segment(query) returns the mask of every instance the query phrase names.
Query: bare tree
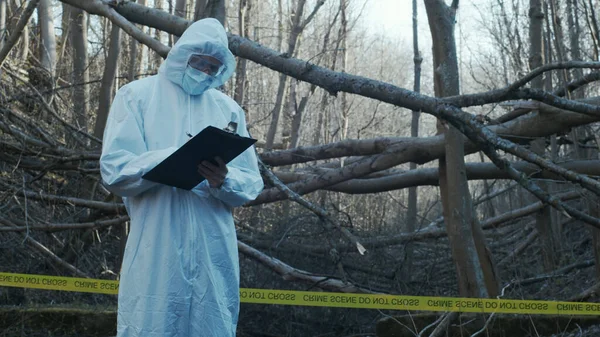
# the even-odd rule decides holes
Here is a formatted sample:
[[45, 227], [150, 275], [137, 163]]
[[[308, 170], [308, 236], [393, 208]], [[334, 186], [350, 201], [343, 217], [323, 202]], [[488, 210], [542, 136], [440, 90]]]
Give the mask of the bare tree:
[[[421, 66], [423, 59], [419, 50], [418, 25], [418, 11], [417, 0], [412, 0], [412, 19], [413, 41], [414, 82], [412, 90], [418, 93], [421, 91]], [[416, 228], [417, 218], [417, 204], [418, 202], [417, 187], [410, 187], [408, 191], [408, 200], [406, 222], [406, 231], [410, 233], [414, 232]], [[409, 242], [405, 248], [406, 254], [403, 269], [404, 278], [408, 281], [411, 281], [413, 257], [413, 248]], [[419, 127], [420, 111], [413, 110], [411, 121], [411, 137], [419, 137]], [[411, 162], [409, 163], [410, 170], [415, 170], [417, 167], [417, 163]]]
[[[136, 79], [141, 69], [144, 51], [144, 45], [139, 43], [134, 37], [130, 37], [129, 44], [129, 62], [128, 79], [130, 82]], [[145, 7], [147, 0], [140, 0], [137, 2]]]
[[194, 21], [209, 17], [215, 18], [221, 22], [225, 27], [226, 23], [226, 4], [225, 0], [202, 0], [197, 1], [194, 15]]
[[[440, 180], [440, 190], [444, 211], [444, 217], [448, 233], [459, 284], [459, 291], [462, 296], [475, 297], [489, 297], [498, 295], [498, 282], [490, 253], [486, 246], [484, 236], [477, 220], [474, 216], [471, 198], [465, 174], [464, 151], [462, 146], [463, 136], [457, 129], [438, 120], [438, 132], [444, 133], [446, 138], [445, 155], [439, 162]], [[458, 64], [454, 39], [454, 27], [455, 17], [458, 6], [458, 0], [453, 1], [452, 6], [447, 6], [443, 0], [424, 0], [433, 41], [435, 93], [437, 97], [455, 96], [459, 94]]]
[[[148, 56], [149, 61], [152, 65], [153, 66], [149, 67], [153, 72], [158, 70], [163, 60], [162, 56], [160, 54], [151, 52], [149, 50], [149, 58]], [[155, 29], [155, 39], [162, 42], [163, 37], [162, 31], [159, 29]], [[155, 0], [155, 8], [159, 10], [163, 10], [164, 5], [163, 0]]]
[[[579, 6], [578, 1], [574, 0], [567, 0], [567, 19], [569, 35], [569, 40], [570, 52], [571, 56], [570, 59], [578, 61], [582, 60], [581, 56], [580, 39], [581, 34], [581, 30], [579, 14]], [[583, 69], [573, 69], [573, 78], [583, 78]], [[576, 99], [583, 98], [584, 90], [575, 90], [571, 96]]]
[[71, 10], [71, 25], [70, 29], [71, 35], [71, 39], [73, 46], [73, 83], [77, 84], [73, 89], [74, 120], [78, 128], [87, 132], [89, 113], [89, 86], [85, 83], [89, 82], [88, 55], [87, 24], [87, 12], [74, 6]]
[[102, 78], [102, 83], [100, 89], [98, 111], [96, 117], [96, 121], [93, 135], [98, 138], [102, 138], [108, 115], [110, 104], [114, 95], [115, 83], [115, 79], [117, 72], [119, 61], [121, 42], [121, 30], [117, 25], [113, 24], [112, 25], [109, 44], [108, 56], [105, 62], [104, 70]]
[[[175, 15], [184, 19], [187, 19], [187, 0], [176, 0], [175, 4], [174, 13]], [[206, 1], [207, 0], [197, 0], [196, 5], [196, 14], [199, 15], [199, 8], [203, 8], [205, 7], [200, 7], [205, 5]], [[173, 36], [173, 43], [176, 43], [178, 39], [178, 36], [174, 35]]]
[[[543, 30], [543, 25], [545, 17], [541, 0], [530, 0], [529, 5], [529, 12], [530, 24], [529, 28], [530, 48], [529, 65], [531, 69], [538, 68], [544, 64], [544, 50], [549, 47], [544, 45]], [[553, 269], [557, 261], [555, 237], [553, 233], [551, 210], [549, 207], [545, 207], [536, 214], [536, 227], [539, 233], [540, 238], [543, 242], [542, 247], [542, 252], [545, 269], [549, 271]], [[539, 155], [543, 156], [546, 150], [546, 143], [545, 139], [541, 138], [533, 141], [531, 144], [532, 151]], [[543, 89], [544, 85], [542, 76], [533, 79], [531, 83], [531, 87], [537, 89]], [[540, 187], [547, 188], [546, 184], [542, 182]]]
[[[246, 91], [246, 67], [247, 63], [246, 59], [239, 58], [236, 65], [234, 99], [240, 106], [244, 106], [244, 95]], [[252, 0], [242, 0], [239, 2], [238, 17], [238, 27], [240, 36], [248, 38], [249, 36], [250, 14], [252, 6]]]
[[22, 34], [21, 47], [19, 58], [21, 63], [25, 63], [27, 61], [29, 54], [29, 43], [30, 39], [29, 34], [29, 20], [32, 15], [27, 13], [29, 13], [29, 9], [33, 7], [35, 8], [39, 2], [39, 0], [29, 1], [25, 7], [25, 3], [20, 0], [15, 0], [17, 7], [22, 9], [21, 18], [27, 18], [27, 20], [22, 28], [17, 27], [15, 31], [16, 34]]
[[6, 30], [7, 24], [6, 26], [7, 20], [7, 0], [0, 0], [0, 49], [3, 47], [8, 35]]
[[45, 68], [52, 77], [55, 73], [56, 57], [57, 57], [56, 50], [56, 41], [51, 4], [50, 0], [40, 0], [37, 11], [38, 15], [41, 39], [41, 43], [39, 45], [40, 49], [39, 53], [42, 66]]
[[[306, 0], [297, 0], [297, 5], [294, 11], [294, 15], [291, 22], [290, 33], [288, 37], [288, 44], [286, 54], [290, 56], [293, 56], [295, 52], [299, 37], [305, 28], [312, 20], [319, 9], [324, 4], [324, 0], [318, 0], [311, 14], [309, 14], [304, 20], [303, 16]], [[277, 131], [287, 84], [287, 77], [285, 74], [281, 74], [279, 78], [279, 84], [275, 104], [271, 112], [271, 121], [266, 138], [266, 149], [272, 149]]]
[[600, 28], [598, 24], [597, 16], [595, 8], [596, 8], [592, 2], [592, 0], [584, 0], [580, 2], [583, 6], [584, 11], [587, 25], [590, 32], [591, 38], [593, 45], [593, 56], [595, 60], [600, 60]]
[[[340, 25], [338, 38], [341, 42], [339, 55], [340, 57], [340, 71], [344, 74], [347, 70], [347, 59], [348, 51], [347, 47], [348, 31], [349, 33], [347, 12], [348, 8], [348, 0], [340, 0]], [[343, 93], [340, 95], [341, 123], [341, 135], [340, 140], [344, 140], [348, 137], [349, 117], [349, 113], [350, 109], [348, 105], [347, 93]]]

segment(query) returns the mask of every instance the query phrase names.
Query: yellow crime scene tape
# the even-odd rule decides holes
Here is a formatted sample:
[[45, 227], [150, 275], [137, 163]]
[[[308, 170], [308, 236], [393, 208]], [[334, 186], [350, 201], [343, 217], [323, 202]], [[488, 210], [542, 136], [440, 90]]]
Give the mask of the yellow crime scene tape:
[[[240, 288], [241, 303], [329, 307], [392, 310], [427, 311], [447, 312], [452, 311], [474, 313], [538, 314], [547, 315], [600, 315], [600, 303], [527, 300], [489, 299], [419, 296], [343, 293], [304, 291]], [[81, 292], [108, 294], [114, 295], [118, 293], [119, 281], [39, 275], [8, 273], [0, 273], [0, 286]]]

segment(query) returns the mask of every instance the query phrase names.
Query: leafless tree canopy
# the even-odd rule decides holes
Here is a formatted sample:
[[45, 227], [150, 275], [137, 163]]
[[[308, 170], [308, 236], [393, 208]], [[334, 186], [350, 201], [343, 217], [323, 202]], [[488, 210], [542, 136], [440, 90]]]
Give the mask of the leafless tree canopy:
[[[9, 272], [117, 279], [130, 222], [121, 199], [102, 187], [98, 162], [106, 118], [116, 90], [129, 82], [155, 74], [169, 50], [189, 24], [201, 18], [215, 17], [228, 28], [230, 49], [238, 59], [234, 78], [221, 88], [245, 109], [251, 135], [256, 139], [265, 189], [256, 200], [235, 211], [242, 274], [241, 287], [419, 295], [597, 301], [600, 271], [600, 86], [598, 0], [565, 0], [407, 1], [413, 30], [405, 41], [373, 29], [367, 21], [376, 1], [275, 0], [117, 1], [89, 0], [0, 0], [0, 272]], [[592, 336], [598, 329], [591, 320], [515, 318], [505, 322], [498, 316], [476, 317], [359, 310], [242, 305], [239, 336], [442, 336], [444, 331], [467, 336], [513, 334], [544, 336], [569, 332]], [[114, 334], [115, 296], [0, 288], [0, 304], [38, 308], [25, 324], [15, 322], [21, 313], [0, 308], [0, 325], [9, 335], [72, 336], [84, 331], [97, 337]], [[51, 320], [42, 318], [51, 303], [70, 308]], [[103, 313], [88, 319], [90, 308]]]

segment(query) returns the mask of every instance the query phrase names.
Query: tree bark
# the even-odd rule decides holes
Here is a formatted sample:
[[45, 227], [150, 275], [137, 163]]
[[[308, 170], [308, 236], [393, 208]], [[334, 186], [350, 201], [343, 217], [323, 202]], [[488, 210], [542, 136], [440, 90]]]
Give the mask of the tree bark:
[[207, 1], [209, 0], [196, 0], [194, 11], [193, 21], [196, 21], [200, 19], [205, 11], [207, 6]]
[[[39, 0], [30, 0], [27, 6], [23, 12], [21, 18], [26, 18], [28, 19], [24, 22], [25, 24], [22, 29], [17, 29], [20, 31], [22, 30], [22, 34], [21, 47], [19, 57], [21, 63], [26, 63], [29, 56], [29, 46], [30, 42], [29, 29], [29, 21], [32, 14], [28, 14], [30, 10], [28, 9], [37, 7]], [[16, 2], [19, 6], [22, 4], [21, 0], [16, 0]]]
[[[176, 0], [174, 12], [175, 15], [182, 18], [187, 20], [187, 15], [186, 11], [187, 5], [187, 0]], [[197, 9], [199, 8], [201, 3], [205, 3], [207, 1], [205, 0], [197, 0], [196, 10]], [[173, 43], [177, 42], [179, 38], [177, 35], [173, 35]]]
[[[423, 168], [404, 172], [387, 174], [383, 172], [349, 180], [322, 188], [331, 191], [352, 194], [359, 194], [378, 193], [397, 190], [419, 186], [439, 186], [439, 176], [437, 168]], [[508, 175], [491, 163], [465, 163], [467, 180], [510, 179]], [[561, 166], [581, 174], [590, 175], [600, 175], [600, 160], [581, 160], [562, 163]], [[331, 171], [330, 169], [305, 172], [293, 172], [277, 171], [277, 177], [287, 184], [298, 182]], [[513, 162], [514, 167], [526, 174], [536, 178], [561, 180], [560, 177], [541, 171], [538, 166], [525, 162]], [[486, 218], [495, 216], [495, 212], [485, 211]]]
[[[529, 32], [530, 43], [529, 62], [530, 69], [538, 68], [544, 64], [544, 50], [550, 46], [544, 46], [543, 30], [544, 14], [541, 0], [530, 0], [529, 5], [529, 17], [530, 21]], [[538, 230], [542, 244], [542, 255], [544, 268], [547, 272], [554, 269], [557, 262], [555, 234], [553, 232], [552, 220], [550, 207], [545, 207], [536, 214], [536, 229]], [[535, 153], [541, 156], [545, 155], [546, 141], [543, 137], [531, 142], [531, 150]], [[534, 89], [543, 89], [544, 85], [543, 76], [538, 76], [531, 81], [531, 87]], [[539, 186], [544, 189], [549, 188], [545, 182], [540, 182]], [[532, 202], [534, 197], [529, 198]]]
[[54, 77], [55, 73], [56, 57], [56, 39], [54, 31], [54, 26], [50, 0], [41, 0], [38, 6], [38, 15], [41, 39], [40, 48], [40, 58], [43, 68], [47, 70], [51, 77]]
[[600, 60], [600, 29], [597, 20], [596, 12], [595, 11], [595, 7], [591, 0], [587, 0], [587, 4], [585, 0], [582, 2], [586, 16], [587, 24], [590, 30], [591, 39], [593, 43], [594, 49], [594, 57], [596, 61]]
[[205, 18], [211, 17], [216, 19], [220, 21], [223, 26], [226, 26], [226, 7], [225, 0], [207, 0], [204, 10], [200, 12], [200, 14], [194, 21]]
[[0, 0], [0, 49], [2, 49], [7, 39], [7, 29], [6, 31], [7, 23], [7, 0]]
[[94, 130], [94, 136], [98, 138], [102, 138], [107, 119], [111, 101], [113, 96], [115, 79], [119, 61], [121, 41], [121, 30], [117, 25], [112, 24], [108, 54], [106, 61], [100, 89], [98, 110]]
[[[298, 0], [298, 1], [292, 20], [291, 30], [288, 39], [288, 44], [286, 53], [290, 58], [294, 55], [299, 38], [305, 27], [312, 19], [317, 10], [323, 5], [323, 1], [319, 0], [316, 5], [311, 15], [309, 15], [303, 22], [303, 16], [306, 0]], [[266, 141], [266, 149], [272, 149], [277, 132], [280, 117], [283, 106], [284, 98], [287, 85], [287, 76], [282, 73], [279, 78], [279, 82], [275, 104], [271, 112], [271, 120], [269, 128], [267, 132]]]
[[[340, 49], [340, 72], [345, 74], [347, 67], [347, 57], [348, 21], [347, 17], [346, 12], [348, 5], [347, 0], [340, 0], [341, 15], [340, 18], [340, 29], [338, 38], [341, 42]], [[349, 111], [347, 95], [346, 93], [341, 93], [340, 98], [340, 106], [342, 118], [342, 127], [340, 140], [347, 139], [348, 135], [349, 119]]]
[[[246, 74], [247, 60], [243, 58], [238, 58], [235, 75], [235, 82], [234, 99], [240, 106], [244, 107], [245, 104], [244, 99], [246, 88]], [[249, 37], [249, 27], [250, 13], [252, 6], [252, 0], [240, 0], [238, 14], [239, 32], [240, 36], [247, 38]]]
[[[460, 295], [467, 297], [492, 297], [498, 295], [498, 284], [490, 252], [486, 246], [482, 230], [473, 214], [473, 207], [466, 177], [464, 158], [463, 135], [452, 126], [444, 125], [440, 119], [438, 125], [438, 130], [445, 134], [446, 141], [444, 158], [440, 159], [439, 165], [440, 177], [440, 191], [442, 199], [443, 211], [454, 262], [456, 268]], [[443, 0], [424, 0], [433, 41], [434, 67], [434, 89], [437, 97], [455, 96], [459, 94], [458, 63], [454, 38], [454, 28], [457, 6], [457, 2], [453, 2], [453, 7], [447, 6]]]
[[[417, 0], [412, 0], [412, 21], [413, 43], [414, 80], [413, 91], [420, 93], [422, 57], [418, 45], [418, 11]], [[416, 228], [417, 218], [418, 191], [416, 186], [408, 189], [408, 200], [406, 222], [406, 232], [410, 233], [414, 232]], [[410, 243], [405, 247], [406, 257], [403, 268], [403, 276], [406, 281], [410, 282], [412, 279], [412, 263], [414, 252], [413, 246]], [[411, 121], [411, 137], [418, 138], [419, 134], [419, 127], [420, 111], [413, 110]], [[410, 170], [414, 170], [418, 167], [416, 163], [410, 162], [409, 166]]]
[[74, 87], [73, 93], [74, 109], [74, 121], [78, 128], [87, 132], [88, 125], [89, 101], [89, 87], [85, 83], [89, 82], [88, 59], [87, 47], [88, 43], [87, 36], [87, 13], [79, 8], [73, 7], [71, 10], [71, 39], [73, 46], [74, 63], [73, 70], [73, 83], [79, 84]]
[[[163, 60], [162, 56], [157, 53], [151, 52], [150, 50], [148, 51], [149, 55], [149, 63], [152, 63], [151, 72], [157, 72]], [[163, 35], [162, 31], [159, 29], [155, 29], [155, 36], [156, 40], [162, 43]], [[163, 0], [155, 0], [155, 8], [161, 10], [163, 10], [164, 5]]]

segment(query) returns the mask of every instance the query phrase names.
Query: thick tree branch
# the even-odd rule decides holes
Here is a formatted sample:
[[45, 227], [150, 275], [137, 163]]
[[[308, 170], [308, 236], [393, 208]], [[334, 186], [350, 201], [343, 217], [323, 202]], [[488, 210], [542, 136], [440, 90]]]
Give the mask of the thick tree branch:
[[[147, 46], [158, 53], [161, 57], [166, 58], [170, 48], [164, 45], [157, 40], [146, 34], [128, 20], [123, 17], [118, 11], [109, 6], [109, 4], [100, 0], [60, 0], [63, 2], [86, 11], [91, 14], [101, 15], [110, 19], [112, 23], [118, 26], [141, 43]], [[142, 8], [147, 8], [144, 6], [137, 5]], [[119, 4], [117, 8], [122, 6]], [[160, 12], [160, 10], [156, 10], [155, 11]]]
[[[297, 193], [304, 194], [352, 179], [357, 178], [404, 163], [411, 161], [419, 163], [423, 163], [439, 158], [444, 155], [444, 148], [445, 140], [443, 136], [434, 136], [411, 141], [399, 142], [389, 146], [386, 151], [380, 154], [354, 162], [337, 171], [328, 172], [318, 176], [309, 178], [301, 182], [293, 183], [288, 186]], [[550, 135], [570, 127], [586, 124], [595, 121], [595, 118], [565, 111], [554, 108], [546, 109], [542, 106], [545, 110], [543, 114], [530, 115], [501, 125], [490, 126], [489, 129], [498, 133], [507, 138], [538, 137]], [[250, 203], [250, 205], [276, 201], [285, 199], [285, 195], [276, 189], [266, 189], [256, 201]], [[282, 161], [278, 161], [273, 158], [267, 158], [272, 165], [291, 164], [295, 161], [287, 154]], [[465, 154], [476, 152], [478, 148], [473, 142], [465, 141]], [[317, 159], [321, 159], [320, 152], [316, 147], [312, 150], [301, 153], [300, 157], [305, 158], [304, 154], [309, 154]], [[292, 150], [284, 153], [292, 153]]]
[[549, 63], [541, 66], [533, 70], [520, 79], [508, 86], [503, 90], [509, 91], [513, 91], [525, 85], [530, 82], [535, 78], [550, 70], [565, 69], [583, 68], [596, 69], [600, 68], [600, 62], [573, 61], [566, 62], [561, 62]]
[[[424, 185], [435, 186], [439, 184], [438, 168], [423, 168], [404, 172], [381, 176], [376, 178], [362, 179], [354, 179], [323, 188], [327, 190], [345, 193], [354, 194], [376, 193], [395, 190]], [[492, 163], [466, 163], [466, 169], [467, 179], [472, 180], [495, 179], [509, 179], [508, 174], [498, 168]], [[591, 160], [589, 161], [572, 161], [559, 164], [560, 166], [581, 174], [600, 176], [600, 160]], [[528, 162], [518, 162], [513, 164], [516, 169], [528, 175], [534, 175], [548, 179], [562, 179], [554, 175], [548, 174], [544, 172], [537, 166]], [[278, 171], [276, 174], [282, 182], [287, 184], [307, 179], [319, 174], [318, 172], [312, 173], [295, 173]]]

